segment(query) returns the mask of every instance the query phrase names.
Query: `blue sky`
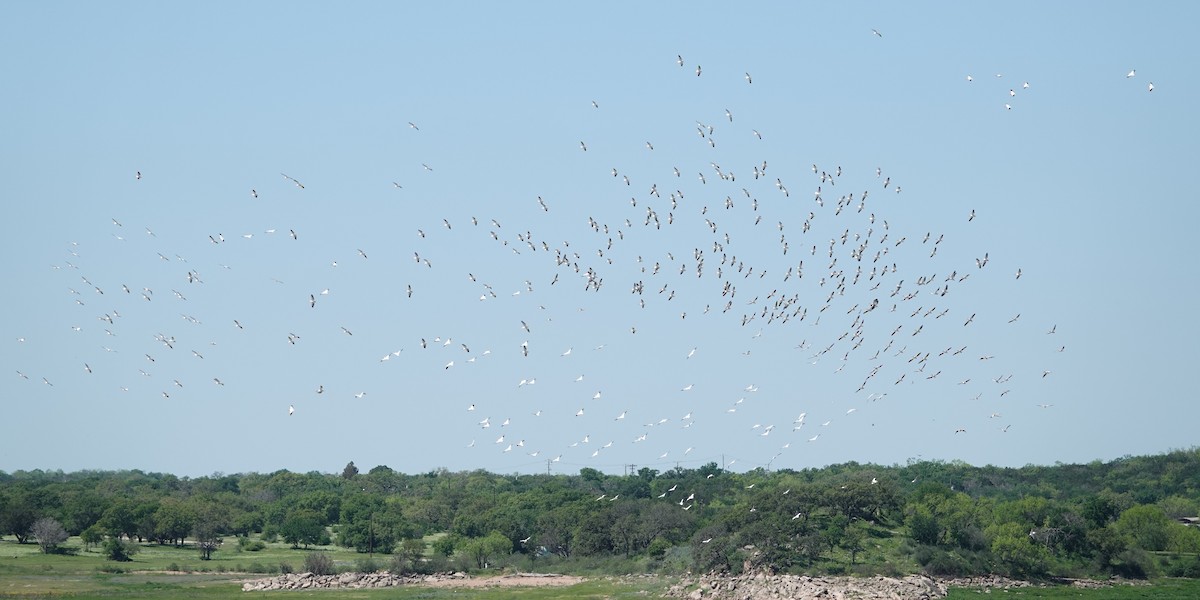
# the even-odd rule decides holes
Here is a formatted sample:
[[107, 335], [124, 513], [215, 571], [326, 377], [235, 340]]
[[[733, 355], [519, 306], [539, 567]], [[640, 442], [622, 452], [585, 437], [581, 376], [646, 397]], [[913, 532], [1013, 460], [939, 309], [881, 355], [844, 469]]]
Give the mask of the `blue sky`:
[[142, 469], [190, 475], [279, 469], [337, 471], [348, 461], [416, 473], [436, 468], [529, 472], [689, 467], [715, 461], [735, 470], [935, 459], [1013, 466], [1087, 461], [1191, 447], [1200, 413], [1187, 380], [1199, 327], [1193, 317], [1197, 269], [1187, 250], [1200, 209], [1192, 197], [1198, 88], [1187, 28], [1199, 15], [1190, 4], [1141, 12], [1117, 3], [769, 4], [749, 12], [720, 4], [325, 5], [319, 4], [8, 4], [0, 21], [5, 87], [0, 168], [8, 215], [3, 272], [10, 285], [0, 339], [5, 435], [0, 438], [0, 469]]

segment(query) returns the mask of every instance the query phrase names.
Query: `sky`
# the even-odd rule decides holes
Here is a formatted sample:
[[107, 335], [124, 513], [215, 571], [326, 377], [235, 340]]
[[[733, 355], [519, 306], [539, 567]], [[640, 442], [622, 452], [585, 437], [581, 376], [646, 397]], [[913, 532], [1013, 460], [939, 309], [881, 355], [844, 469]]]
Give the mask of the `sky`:
[[1200, 8], [1187, 2], [1138, 8], [1122, 3], [767, 3], [748, 10], [717, 3], [214, 3], [8, 3], [1, 8], [0, 188], [7, 214], [0, 272], [9, 283], [0, 325], [0, 469], [139, 469], [193, 476], [277, 470], [339, 472], [346, 463], [416, 473], [439, 469], [527, 473], [693, 468], [712, 462], [734, 471], [937, 460], [1004, 466], [1086, 462], [1193, 447], [1200, 408], [1194, 397], [1196, 262], [1189, 251], [1200, 212], [1194, 189], [1200, 83], [1189, 42]]

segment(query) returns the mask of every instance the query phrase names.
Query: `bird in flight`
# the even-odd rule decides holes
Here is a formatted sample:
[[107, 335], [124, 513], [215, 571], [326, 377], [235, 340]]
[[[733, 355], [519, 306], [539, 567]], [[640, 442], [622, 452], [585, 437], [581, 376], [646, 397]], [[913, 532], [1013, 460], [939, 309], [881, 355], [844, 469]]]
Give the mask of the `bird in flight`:
[[883, 37], [879, 30], [873, 28], [872, 31], [872, 33], [876, 36], [881, 38]]

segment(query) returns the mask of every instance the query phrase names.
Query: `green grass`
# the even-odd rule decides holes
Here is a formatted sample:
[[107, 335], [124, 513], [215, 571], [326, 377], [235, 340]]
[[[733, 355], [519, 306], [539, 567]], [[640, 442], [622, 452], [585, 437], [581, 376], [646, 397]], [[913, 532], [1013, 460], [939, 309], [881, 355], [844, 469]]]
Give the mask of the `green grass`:
[[1150, 585], [1116, 585], [1108, 588], [1092, 589], [1080, 589], [1067, 586], [1034, 587], [1018, 588], [1006, 590], [995, 589], [989, 594], [976, 589], [955, 588], [950, 591], [947, 600], [979, 600], [983, 598], [1002, 598], [1006, 600], [1146, 600], [1195, 600], [1200, 597], [1200, 580], [1188, 579], [1157, 579]]

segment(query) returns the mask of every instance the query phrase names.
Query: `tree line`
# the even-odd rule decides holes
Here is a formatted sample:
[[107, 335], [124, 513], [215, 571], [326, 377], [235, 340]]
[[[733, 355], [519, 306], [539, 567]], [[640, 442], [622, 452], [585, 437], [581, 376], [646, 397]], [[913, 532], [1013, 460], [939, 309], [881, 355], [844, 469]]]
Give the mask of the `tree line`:
[[[379, 465], [362, 474], [351, 462], [341, 474], [278, 472], [186, 477], [138, 471], [0, 471], [0, 534], [52, 551], [70, 535], [89, 545], [103, 545], [110, 558], [125, 560], [143, 543], [195, 547], [206, 560], [231, 536], [242, 546], [280, 539], [299, 549], [335, 544], [364, 553], [395, 555], [401, 563], [480, 568], [522, 560], [570, 566], [574, 560], [609, 559], [628, 568], [652, 570], [899, 573], [916, 570], [938, 575], [994, 573], [1023, 577], [1120, 575], [1142, 577], [1158, 574], [1200, 576], [1200, 528], [1183, 524], [1185, 518], [1200, 515], [1200, 448], [1100, 462], [1007, 468], [938, 461], [916, 461], [890, 466], [850, 463], [800, 470], [729, 472], [712, 463], [697, 468], [643, 469], [620, 477], [584, 467], [576, 475], [507, 475], [476, 471], [405, 474]], [[431, 545], [421, 540], [438, 533]]]

